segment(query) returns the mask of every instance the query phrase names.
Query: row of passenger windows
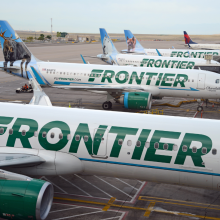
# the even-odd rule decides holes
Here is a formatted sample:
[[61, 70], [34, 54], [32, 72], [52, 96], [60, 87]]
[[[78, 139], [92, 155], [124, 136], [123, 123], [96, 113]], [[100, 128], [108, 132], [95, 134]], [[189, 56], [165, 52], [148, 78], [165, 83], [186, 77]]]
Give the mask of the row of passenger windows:
[[[166, 143], [162, 145], [164, 150], [168, 150], [169, 146], [170, 145]], [[185, 152], [187, 152], [188, 148], [186, 145], [183, 145], [182, 147], [182, 151]], [[204, 146], [201, 150], [203, 154], [206, 154], [207, 152], [207, 148], [205, 147]], [[191, 149], [193, 153], [197, 153], [197, 147], [193, 146]], [[158, 142], [154, 143], [154, 149], [159, 149], [159, 143]], [[88, 142], [89, 137], [87, 136], [83, 136], [83, 138], [84, 142]], [[141, 142], [139, 139], [136, 143], [136, 147], [140, 147], [141, 146]], [[174, 144], [172, 150], [176, 151], [178, 150], [178, 146]], [[123, 142], [123, 140], [121, 139], [118, 140], [118, 145], [122, 146]], [[75, 137], [75, 141], [79, 141], [80, 139], [80, 135], [76, 135]], [[127, 146], [132, 146], [132, 141], [130, 140], [127, 141]], [[212, 154], [215, 155], [217, 154], [217, 149], [212, 149]], [[55, 138], [55, 133], [52, 132], [50, 135], [50, 136], [52, 139]], [[148, 148], [149, 148], [150, 144], [149, 142], [145, 142], [145, 147]], [[24, 130], [23, 129], [21, 133], [23, 137], [24, 136], [26, 135], [26, 131]], [[47, 134], [46, 132], [43, 132], [42, 135], [43, 138], [46, 138]], [[0, 128], [0, 134], [3, 134], [4, 132], [4, 128]], [[71, 140], [71, 138], [72, 138], [70, 134], [67, 135], [67, 140]], [[63, 139], [63, 135], [61, 132], [59, 135], [59, 139]], [[13, 133], [13, 129], [9, 129], [9, 134], [12, 135]], [[34, 134], [35, 137], [37, 137], [39, 132], [35, 131]], [[104, 141], [104, 138], [101, 138], [102, 141]]]
[[83, 76], [88, 76], [86, 75], [90, 76], [89, 72], [88, 74], [86, 73], [79, 73], [65, 72], [48, 72], [48, 71], [45, 73], [49, 74], [53, 74], [66, 75], [76, 75], [80, 76], [78, 75]]

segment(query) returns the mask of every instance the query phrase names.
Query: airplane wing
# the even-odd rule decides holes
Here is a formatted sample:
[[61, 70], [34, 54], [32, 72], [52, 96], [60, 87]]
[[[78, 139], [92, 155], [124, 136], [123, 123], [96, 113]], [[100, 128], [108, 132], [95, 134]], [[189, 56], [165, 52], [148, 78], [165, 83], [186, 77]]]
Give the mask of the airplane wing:
[[114, 90], [118, 90], [116, 91], [121, 90], [119, 91], [128, 90], [142, 90], [144, 89], [140, 86], [117, 86], [101, 85], [98, 85], [94, 86], [51, 86], [54, 88], [66, 89], [77, 90], [98, 90], [103, 91], [112, 90], [110, 91]]
[[26, 167], [35, 166], [45, 162], [45, 160], [40, 157], [36, 155], [25, 154], [21, 153], [0, 153], [0, 168], [5, 167], [17, 167], [15, 168], [22, 167]]
[[118, 92], [133, 91], [131, 90], [137, 91], [137, 90], [141, 92], [149, 92], [153, 95], [158, 95], [160, 92], [158, 88], [150, 86], [146, 86], [143, 88], [142, 86], [136, 85], [135, 86], [131, 85], [116, 86], [104, 85], [97, 85], [93, 86], [51, 86], [54, 88], [66, 89], [77, 90], [87, 90], [85, 91], [92, 90], [102, 91], [113, 92]]

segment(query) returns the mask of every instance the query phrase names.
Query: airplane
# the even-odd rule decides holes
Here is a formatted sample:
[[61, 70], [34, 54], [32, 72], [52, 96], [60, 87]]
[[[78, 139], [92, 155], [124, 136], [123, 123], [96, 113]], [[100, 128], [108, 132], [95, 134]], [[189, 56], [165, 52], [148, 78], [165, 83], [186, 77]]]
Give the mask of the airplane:
[[[175, 49], [173, 46], [173, 49], [159, 49], [160, 52], [162, 56], [168, 57], [189, 58], [189, 57], [194, 58], [204, 58], [205, 54], [209, 54], [215, 56], [219, 56], [220, 54], [220, 48], [217, 50], [212, 50], [214, 49], [208, 50], [198, 50], [199, 48], [197, 50], [181, 49]], [[150, 56], [159, 56], [156, 50], [157, 49], [153, 49], [143, 48], [142, 46], [132, 33], [130, 30], [124, 30], [125, 38], [128, 48], [121, 51], [123, 53], [145, 54], [146, 54]]]
[[194, 50], [198, 49], [213, 50], [220, 49], [220, 44], [199, 44], [193, 41], [187, 33], [186, 31], [182, 32], [184, 33], [185, 45], [187, 47]]
[[28, 49], [8, 23], [7, 21], [0, 21], [1, 28], [0, 39], [5, 60], [0, 62], [0, 69], [9, 74], [16, 76], [22, 77], [28, 80], [35, 78], [39, 85], [63, 89], [82, 90], [106, 95], [106, 100], [102, 105], [103, 109], [107, 110], [112, 108], [112, 99], [129, 109], [142, 110], [151, 109], [152, 97], [162, 97], [166, 96], [171, 97], [199, 98], [210, 99], [220, 98], [220, 94], [219, 83], [220, 75], [212, 72], [200, 70], [176, 69], [143, 67], [104, 65], [82, 64], [51, 62], [46, 62], [38, 60]]
[[[118, 52], [113, 43], [111, 39], [104, 28], [100, 28], [100, 32], [101, 40], [102, 44], [103, 54], [98, 54], [97, 57], [98, 58], [105, 62], [109, 64], [124, 66], [128, 65], [131, 66], [149, 67], [162, 68], [192, 69], [196, 65], [204, 64], [207, 62], [205, 59], [193, 58], [167, 57], [161, 56], [160, 50], [156, 49], [157, 54], [158, 53], [159, 57], [152, 56], [148, 56], [148, 54], [140, 55], [132, 54], [123, 54]], [[140, 52], [145, 50], [141, 47], [141, 46], [137, 40], [135, 40], [136, 49]], [[216, 61], [210, 60], [211, 64], [220, 64]], [[130, 50], [133, 46], [129, 44], [129, 46]]]
[[216, 190], [220, 189], [219, 155], [220, 153], [218, 128], [220, 124], [219, 120], [188, 118], [182, 117], [136, 114], [118, 112], [59, 107], [54, 107], [49, 104], [44, 106], [38, 103], [28, 105], [24, 104], [4, 103], [0, 102], [0, 154], [1, 160], [0, 181], [1, 185], [0, 216], [2, 218], [19, 220], [20, 219], [26, 220], [31, 219], [44, 220], [49, 214], [53, 198], [53, 187], [51, 183], [40, 179], [34, 179], [30, 176], [77, 174], [96, 175], [156, 182]]

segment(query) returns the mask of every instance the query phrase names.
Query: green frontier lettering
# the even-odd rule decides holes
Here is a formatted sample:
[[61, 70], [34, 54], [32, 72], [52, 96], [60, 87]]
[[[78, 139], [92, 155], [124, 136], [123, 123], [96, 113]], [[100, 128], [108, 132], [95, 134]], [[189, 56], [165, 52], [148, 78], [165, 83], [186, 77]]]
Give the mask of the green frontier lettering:
[[142, 155], [145, 144], [149, 135], [151, 131], [152, 130], [144, 129], [143, 129], [138, 139], [141, 143], [141, 146], [135, 146], [134, 153], [133, 151], [132, 159], [139, 160], [141, 159], [141, 155]]
[[[70, 134], [70, 129], [68, 125], [64, 122], [60, 121], [53, 121], [48, 123], [42, 127], [39, 133], [38, 139], [40, 144], [44, 149], [49, 150], [58, 151], [64, 148], [68, 142], [67, 135]], [[61, 130], [61, 132], [62, 136], [58, 138], [60, 138], [60, 139], [57, 143], [53, 144], [49, 143], [47, 139], [47, 135], [45, 138], [44, 133], [47, 134], [48, 134], [51, 129], [54, 129], [52, 128], [57, 128]]]
[[[13, 119], [13, 117], [8, 117], [0, 116], [0, 124], [7, 125], [10, 123], [11, 123], [11, 122]], [[3, 128], [3, 133], [0, 134], [1, 135], [2, 135], [6, 132], [7, 128], [8, 127], [2, 126], [0, 126], [0, 129]]]
[[101, 80], [101, 82], [105, 82], [106, 79], [108, 83], [112, 83], [112, 78], [114, 77], [115, 73], [114, 71], [110, 70], [105, 70], [105, 71]]
[[157, 73], [147, 72], [146, 74], [148, 77], [146, 84], [146, 85], [150, 85], [151, 81], [153, 76], [157, 76], [159, 74]]
[[163, 75], [163, 73], [159, 73], [159, 75], [156, 82], [155, 86], [159, 86], [161, 80]]
[[161, 83], [161, 86], [170, 86], [168, 87], [172, 86], [172, 82], [168, 83], [166, 81], [168, 80], [166, 79], [170, 79], [167, 77], [173, 77], [174, 79], [175, 75], [176, 74], [165, 73], [163, 77], [163, 79]]
[[166, 60], [165, 59], [162, 65], [162, 68], [169, 68], [169, 67], [171, 60], [168, 61]]
[[[121, 71], [117, 73], [115, 77], [116, 82], [120, 84], [122, 84], [126, 82], [127, 82], [129, 76], [128, 72], [124, 71]], [[122, 80], [120, 79], [120, 75], [122, 75], [123, 77], [124, 74], [124, 79], [122, 76]]]
[[[203, 164], [202, 156], [203, 156], [209, 153], [212, 147], [212, 140], [207, 136], [199, 134], [194, 134], [186, 133], [180, 146], [175, 162], [175, 164], [178, 164], [183, 165], [187, 156], [190, 156], [195, 166], [201, 167], [205, 167], [204, 162]], [[202, 143], [202, 144], [201, 148], [197, 149], [197, 153], [193, 153], [191, 148], [190, 147], [193, 141]], [[207, 151], [204, 155], [202, 152], [202, 147], [207, 148]], [[188, 147], [187, 148], [187, 150], [185, 153], [182, 148], [184, 146]]]
[[159, 59], [155, 61], [154, 65], [156, 68], [160, 68], [162, 63], [162, 61], [163, 60]]
[[188, 64], [186, 68], [187, 69], [191, 69], [195, 66], [195, 62], [190, 61], [192, 62], [188, 62]]
[[146, 72], [141, 72], [140, 77], [138, 77], [137, 72], [133, 71], [132, 73], [129, 81], [128, 84], [132, 84], [133, 83], [133, 79], [135, 79], [137, 84], [139, 84], [137, 85], [141, 84], [143, 77], [145, 73]]
[[112, 148], [110, 155], [110, 157], [116, 157], [116, 158], [118, 157], [121, 150], [122, 145], [119, 145], [119, 139], [121, 139], [123, 143], [124, 142], [125, 136], [128, 135], [136, 135], [136, 134], [138, 130], [137, 128], [118, 127], [114, 126], [110, 129], [109, 133], [116, 133], [117, 135]]
[[[150, 142], [150, 146], [147, 151], [144, 160], [146, 161], [150, 161], [166, 163], [170, 163], [172, 156], [164, 155], [158, 155], [154, 154], [156, 153], [155, 143], [158, 143], [159, 145], [158, 151], [159, 150], [164, 150], [163, 145], [165, 144], [163, 143], [159, 143], [159, 142], [161, 138], [178, 139], [181, 133], [182, 132], [178, 132], [164, 131], [156, 130], [153, 135]], [[173, 144], [168, 143], [168, 150], [172, 151], [173, 149]]]
[[142, 67], [146, 64], [147, 64], [149, 59], [143, 59], [141, 63], [140, 67]]
[[179, 83], [181, 87], [185, 87], [185, 86], [184, 82], [187, 81], [188, 81], [188, 75], [182, 74], [177, 74], [176, 78], [174, 82], [173, 87], [177, 87], [177, 86]]
[[[13, 147], [14, 147], [16, 139], [20, 139], [21, 143], [24, 148], [31, 148], [31, 147], [30, 143], [28, 139], [34, 136], [34, 132], [38, 130], [38, 125], [37, 121], [36, 121], [32, 119], [21, 118], [17, 118], [17, 119], [14, 124], [12, 128], [13, 130], [13, 134], [11, 135], [9, 135], [6, 146]], [[22, 125], [28, 126], [29, 128], [29, 130], [25, 131], [26, 132], [23, 136], [22, 133], [23, 131], [19, 132], [20, 129]]]
[[[98, 142], [94, 143], [94, 149], [92, 150], [93, 143], [89, 129], [88, 124], [82, 123], [81, 122], [76, 130], [76, 131], [71, 144], [70, 147], [69, 152], [72, 153], [77, 153], [81, 140], [82, 138], [83, 140], [88, 152], [90, 155], [95, 154], [97, 154], [101, 141], [101, 137], [102, 138], [107, 127], [106, 125], [100, 125], [98, 129], [97, 128], [95, 136], [96, 140], [99, 134], [100, 137]], [[77, 134], [79, 137], [79, 139], [76, 138]]]
[[102, 72], [105, 70], [101, 70], [95, 69], [93, 70], [92, 71], [90, 75], [90, 78], [87, 80], [90, 82], [94, 82], [94, 81], [96, 77], [100, 77]]

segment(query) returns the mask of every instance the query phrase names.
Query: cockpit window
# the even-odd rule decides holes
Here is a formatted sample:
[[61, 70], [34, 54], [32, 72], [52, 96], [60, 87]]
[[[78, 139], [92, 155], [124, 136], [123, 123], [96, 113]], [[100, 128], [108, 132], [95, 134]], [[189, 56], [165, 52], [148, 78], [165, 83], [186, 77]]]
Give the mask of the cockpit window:
[[219, 79], [216, 79], [215, 83], [219, 83]]

